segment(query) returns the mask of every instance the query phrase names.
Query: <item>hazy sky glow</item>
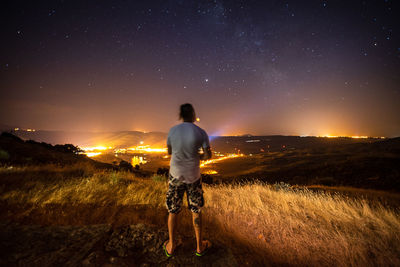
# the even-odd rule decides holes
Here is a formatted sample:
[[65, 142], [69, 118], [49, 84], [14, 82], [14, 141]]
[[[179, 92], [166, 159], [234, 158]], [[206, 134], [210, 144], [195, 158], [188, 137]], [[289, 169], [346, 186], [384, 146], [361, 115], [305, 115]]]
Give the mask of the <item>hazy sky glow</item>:
[[11, 1], [2, 7], [0, 71], [0, 123], [32, 128], [56, 130], [103, 131], [134, 130], [165, 132], [177, 122], [179, 104], [192, 102], [201, 120], [199, 124], [211, 134], [220, 135], [236, 134], [337, 135], [400, 136], [400, 29], [397, 16], [400, 12], [399, 5], [392, 1], [182, 1]]

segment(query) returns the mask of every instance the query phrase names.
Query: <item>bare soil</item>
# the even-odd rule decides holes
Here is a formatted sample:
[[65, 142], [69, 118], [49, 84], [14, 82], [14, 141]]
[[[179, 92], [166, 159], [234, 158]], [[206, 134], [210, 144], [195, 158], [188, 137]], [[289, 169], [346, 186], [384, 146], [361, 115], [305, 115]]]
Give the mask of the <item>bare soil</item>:
[[0, 237], [1, 265], [14, 265], [45, 266], [61, 265], [72, 266], [80, 265], [103, 266], [234, 266], [242, 265], [250, 266], [267, 264], [261, 253], [256, 251], [247, 244], [238, 240], [233, 241], [229, 234], [221, 233], [217, 225], [204, 216], [204, 229], [205, 237], [213, 242], [212, 251], [202, 258], [194, 257], [195, 245], [194, 233], [192, 228], [190, 211], [183, 209], [179, 219], [178, 238], [184, 243], [176, 250], [174, 258], [168, 259], [162, 249], [162, 243], [169, 238], [166, 224], [168, 215], [166, 210], [162, 208], [155, 208], [144, 205], [134, 206], [108, 206], [86, 205], [70, 206], [48, 205], [44, 207], [9, 205], [2, 203], [0, 207], [1, 224]]

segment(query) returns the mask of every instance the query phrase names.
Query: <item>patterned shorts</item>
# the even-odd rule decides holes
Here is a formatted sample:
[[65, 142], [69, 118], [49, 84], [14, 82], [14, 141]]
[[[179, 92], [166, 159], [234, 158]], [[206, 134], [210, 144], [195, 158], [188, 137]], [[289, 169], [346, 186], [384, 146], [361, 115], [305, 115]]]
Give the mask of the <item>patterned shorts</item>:
[[188, 184], [182, 182], [176, 178], [174, 178], [169, 174], [169, 183], [168, 181], [169, 186], [166, 197], [166, 205], [169, 213], [179, 213], [181, 209], [183, 198], [185, 191], [187, 196], [188, 207], [192, 212], [196, 213], [200, 213], [200, 208], [204, 206], [204, 202], [202, 186], [200, 179], [194, 183]]

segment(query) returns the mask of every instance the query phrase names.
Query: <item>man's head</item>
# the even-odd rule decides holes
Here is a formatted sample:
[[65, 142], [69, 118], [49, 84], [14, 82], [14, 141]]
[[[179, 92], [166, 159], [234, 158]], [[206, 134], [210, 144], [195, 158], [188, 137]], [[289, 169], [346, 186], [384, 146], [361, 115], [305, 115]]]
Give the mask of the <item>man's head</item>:
[[185, 122], [191, 122], [193, 123], [196, 119], [196, 117], [194, 109], [192, 105], [188, 103], [187, 103], [180, 106], [180, 112], [179, 117]]

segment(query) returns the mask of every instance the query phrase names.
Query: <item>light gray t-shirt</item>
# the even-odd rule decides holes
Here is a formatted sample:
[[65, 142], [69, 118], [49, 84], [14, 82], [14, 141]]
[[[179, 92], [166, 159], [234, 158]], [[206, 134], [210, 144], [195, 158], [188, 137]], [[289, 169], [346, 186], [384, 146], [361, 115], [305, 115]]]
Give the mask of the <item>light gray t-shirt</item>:
[[171, 128], [168, 135], [167, 142], [172, 148], [172, 154], [170, 164], [170, 173], [172, 177], [176, 178], [185, 183], [192, 183], [197, 181], [200, 177], [200, 164], [199, 149], [201, 148], [206, 149], [209, 145], [209, 139], [207, 134], [204, 130], [192, 123], [188, 122], [184, 122]]

